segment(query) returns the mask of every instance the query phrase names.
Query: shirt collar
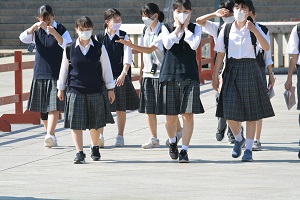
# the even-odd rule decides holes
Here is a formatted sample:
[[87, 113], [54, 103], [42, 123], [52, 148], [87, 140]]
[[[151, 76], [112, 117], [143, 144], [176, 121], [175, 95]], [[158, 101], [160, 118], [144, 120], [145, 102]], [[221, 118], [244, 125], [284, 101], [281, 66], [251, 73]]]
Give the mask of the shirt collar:
[[105, 35], [107, 33], [110, 37], [114, 37], [114, 35], [115, 35], [120, 36], [120, 31], [118, 29], [113, 36], [112, 34], [111, 36], [108, 32], [106, 27], [105, 31]]
[[54, 19], [52, 25], [54, 28], [57, 28], [57, 23]]
[[[78, 46], [82, 46], [83, 47], [80, 43], [79, 40], [79, 38], [77, 38], [75, 46], [75, 48]], [[91, 38], [90, 39], [89, 44], [86, 46], [94, 46], [94, 44]], [[84, 48], [85, 48], [86, 47], [84, 47]]]
[[[161, 28], [161, 24], [158, 20], [158, 22], [155, 27], [153, 31], [151, 31], [155, 33], [155, 35], [158, 35], [159, 31], [160, 26]], [[149, 26], [146, 30], [146, 33], [150, 34], [151, 32], [150, 28]]]

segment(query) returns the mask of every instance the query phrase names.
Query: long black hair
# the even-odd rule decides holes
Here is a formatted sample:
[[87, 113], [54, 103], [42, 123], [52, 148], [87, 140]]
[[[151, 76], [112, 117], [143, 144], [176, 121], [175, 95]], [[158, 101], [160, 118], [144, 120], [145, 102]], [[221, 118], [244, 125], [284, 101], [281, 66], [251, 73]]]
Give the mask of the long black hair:
[[36, 18], [40, 18], [44, 20], [49, 18], [50, 16], [54, 16], [54, 13], [52, 7], [49, 5], [42, 5], [38, 10], [38, 17]]

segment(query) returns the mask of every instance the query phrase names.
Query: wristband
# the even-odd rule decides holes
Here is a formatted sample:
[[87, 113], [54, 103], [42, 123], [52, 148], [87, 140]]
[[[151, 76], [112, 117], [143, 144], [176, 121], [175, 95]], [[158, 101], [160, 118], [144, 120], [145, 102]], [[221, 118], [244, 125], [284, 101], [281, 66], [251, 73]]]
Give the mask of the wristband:
[[114, 91], [113, 87], [112, 89], [107, 89], [107, 91]]
[[269, 75], [273, 74], [274, 76], [274, 72], [270, 72], [268, 73]]

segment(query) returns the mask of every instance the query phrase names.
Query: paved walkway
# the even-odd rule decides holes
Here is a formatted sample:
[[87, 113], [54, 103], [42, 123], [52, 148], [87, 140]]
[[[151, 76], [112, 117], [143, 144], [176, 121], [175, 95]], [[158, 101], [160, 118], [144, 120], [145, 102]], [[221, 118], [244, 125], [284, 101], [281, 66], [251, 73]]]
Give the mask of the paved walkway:
[[[158, 131], [161, 144], [160, 148], [148, 150], [141, 149], [140, 145], [146, 142], [149, 137], [149, 132], [144, 115], [137, 112], [128, 112], [125, 137], [126, 146], [122, 148], [114, 148], [114, 138], [117, 134], [115, 125], [108, 125], [105, 129], [105, 147], [101, 152], [102, 157], [100, 162], [93, 162], [89, 160], [89, 135], [87, 131], [84, 137], [85, 151], [87, 155], [87, 163], [83, 165], [74, 165], [72, 161], [75, 155], [74, 148], [69, 130], [63, 128], [63, 120], [59, 121], [56, 133], [60, 147], [51, 149], [43, 148], [43, 142], [45, 131], [41, 125], [13, 125], [11, 134], [0, 132], [0, 199], [140, 199], [227, 199], [233, 200], [238, 199], [286, 199], [293, 200], [299, 199], [300, 193], [300, 161], [297, 156], [299, 148], [298, 143], [300, 136], [298, 120], [299, 111], [294, 107], [289, 112], [286, 108], [283, 97], [285, 79], [287, 75], [277, 75], [275, 90], [276, 95], [272, 100], [276, 116], [264, 121], [262, 137], [263, 150], [259, 152], [254, 152], [254, 163], [242, 163], [240, 158], [234, 160], [231, 156], [232, 145], [228, 144], [226, 137], [221, 143], [215, 140], [216, 125], [214, 92], [209, 81], [201, 87], [201, 98], [206, 112], [201, 115], [195, 115], [195, 124], [194, 133], [189, 151], [190, 164], [181, 164], [171, 160], [168, 155], [168, 148], [163, 144], [167, 138], [165, 129], [163, 116], [158, 116]], [[0, 96], [9, 95], [13, 90], [12, 73], [0, 73]], [[24, 72], [24, 92], [29, 91], [31, 81], [32, 71], [28, 70], [28, 72]], [[0, 106], [0, 114], [12, 112], [14, 105]], [[0, 59], [1, 64], [11, 58]], [[33, 58], [24, 56], [24, 60]]]

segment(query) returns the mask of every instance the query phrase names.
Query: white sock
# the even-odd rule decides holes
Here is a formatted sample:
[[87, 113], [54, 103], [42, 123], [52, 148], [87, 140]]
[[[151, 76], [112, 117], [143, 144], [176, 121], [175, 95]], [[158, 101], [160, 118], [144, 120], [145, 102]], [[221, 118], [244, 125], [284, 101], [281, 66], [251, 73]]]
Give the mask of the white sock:
[[255, 141], [260, 142], [260, 139], [255, 139]]
[[182, 145], [182, 149], [188, 151], [188, 146], [184, 145]]
[[100, 138], [104, 137], [103, 136], [103, 134], [100, 134]]
[[252, 139], [246, 139], [246, 145], [245, 149], [247, 150], [248, 148], [248, 150], [252, 151], [252, 147], [254, 140]]
[[169, 138], [169, 142], [172, 143], [176, 143], [176, 137], [174, 136], [173, 138]]
[[241, 131], [238, 135], [234, 135], [236, 141], [241, 142], [243, 138], [242, 139]]

